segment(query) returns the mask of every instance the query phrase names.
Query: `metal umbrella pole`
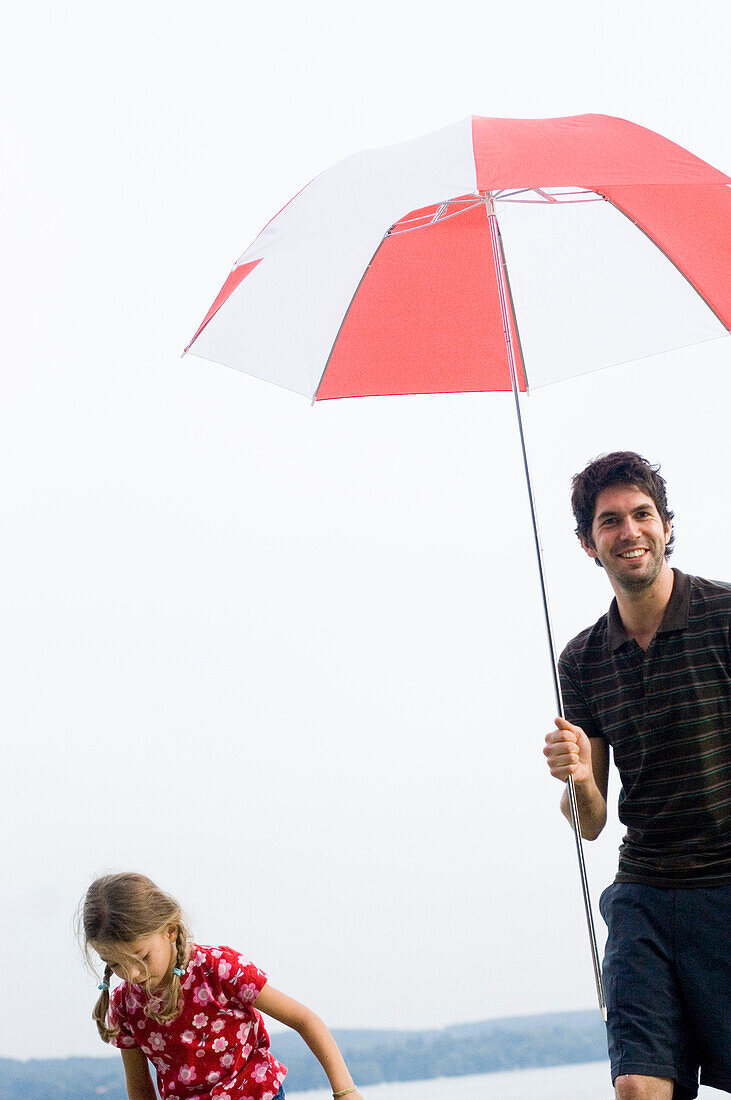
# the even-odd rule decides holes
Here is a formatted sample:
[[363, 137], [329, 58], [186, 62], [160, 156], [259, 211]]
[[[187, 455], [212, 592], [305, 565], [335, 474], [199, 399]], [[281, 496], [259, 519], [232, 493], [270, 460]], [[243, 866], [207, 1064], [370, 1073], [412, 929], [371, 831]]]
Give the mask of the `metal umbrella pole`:
[[[559, 677], [555, 644], [548, 600], [542, 549], [540, 541], [534, 496], [526, 450], [519, 396], [519, 388], [509, 321], [508, 304], [510, 297], [505, 258], [493, 198], [489, 193], [485, 195], [502, 320], [525, 473], [535, 544], [557, 709], [560, 716], [565, 718]], [[573, 776], [569, 775], [566, 784], [572, 825], [575, 838], [583, 898], [600, 1012], [603, 1020], [607, 1022], [607, 1009], [585, 865], [578, 807]]]

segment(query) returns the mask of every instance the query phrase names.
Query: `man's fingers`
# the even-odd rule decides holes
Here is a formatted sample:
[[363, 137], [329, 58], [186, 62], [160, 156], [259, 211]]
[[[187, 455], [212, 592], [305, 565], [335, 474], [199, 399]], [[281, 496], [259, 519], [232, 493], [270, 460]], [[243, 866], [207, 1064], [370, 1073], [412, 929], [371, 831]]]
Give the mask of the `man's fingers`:
[[557, 757], [569, 753], [574, 755], [578, 758], [580, 752], [578, 744], [575, 740], [560, 740], [556, 741], [547, 742], [543, 750], [544, 755], [548, 757], [553, 756]]
[[582, 746], [585, 740], [582, 728], [572, 724], [562, 717], [558, 717], [554, 720], [556, 728], [546, 735], [543, 753], [546, 758], [550, 773], [554, 777], [566, 783], [570, 775], [583, 777]]
[[567, 721], [565, 718], [559, 716], [555, 718], [555, 725], [560, 730], [576, 733], [582, 732], [579, 727]]
[[555, 746], [551, 747], [546, 747], [543, 751], [548, 761], [550, 766], [562, 766], [568, 763], [578, 763], [580, 760], [580, 755], [575, 745], [573, 746], [559, 747]]
[[574, 729], [558, 729], [550, 731], [546, 736], [545, 741], [548, 746], [552, 745], [571, 744], [576, 745], [578, 742], [578, 736]]

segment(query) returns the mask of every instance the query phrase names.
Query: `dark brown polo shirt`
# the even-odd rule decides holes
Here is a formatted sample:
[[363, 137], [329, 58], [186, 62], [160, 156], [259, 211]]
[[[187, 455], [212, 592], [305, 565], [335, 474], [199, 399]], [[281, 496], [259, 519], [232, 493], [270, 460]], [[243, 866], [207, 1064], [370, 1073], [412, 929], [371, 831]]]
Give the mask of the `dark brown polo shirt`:
[[625, 634], [615, 600], [605, 616], [566, 645], [559, 666], [566, 717], [592, 737], [602, 737], [609, 743], [622, 783], [617, 812], [627, 831], [620, 849], [618, 881], [640, 881], [659, 886], [709, 886], [731, 882], [731, 585], [689, 576], [675, 569], [674, 586], [662, 623], [647, 652]]

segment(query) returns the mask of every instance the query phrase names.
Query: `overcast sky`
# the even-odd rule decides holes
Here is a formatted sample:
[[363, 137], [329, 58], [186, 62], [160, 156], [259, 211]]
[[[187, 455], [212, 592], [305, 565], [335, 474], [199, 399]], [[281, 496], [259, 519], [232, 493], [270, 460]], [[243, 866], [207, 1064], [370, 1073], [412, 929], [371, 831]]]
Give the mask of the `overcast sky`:
[[[561, 787], [547, 775], [541, 751], [554, 704], [511, 397], [487, 394], [329, 402], [319, 406], [225, 368], [181, 354], [236, 259], [268, 219], [315, 174], [355, 150], [408, 139], [473, 114], [535, 118], [593, 111], [623, 116], [657, 131], [730, 172], [728, 48], [731, 12], [726, 0], [618, 3], [607, 9], [568, 0], [557, 6], [413, 3], [237, 2], [31, 3], [7, 14], [0, 69], [5, 131], [3, 293], [1, 700], [4, 741], [0, 926], [5, 986], [0, 1056], [104, 1054], [88, 1015], [97, 991], [74, 945], [71, 916], [91, 877], [109, 869], [142, 869], [179, 897], [201, 942], [231, 944], [251, 955], [275, 985], [315, 1008], [331, 1026], [416, 1028], [504, 1015], [594, 1007], [595, 997], [571, 834], [556, 810]], [[568, 496], [569, 477], [596, 453], [628, 446], [662, 462], [676, 514], [676, 565], [705, 576], [728, 580], [729, 340], [719, 341], [538, 390], [525, 407], [558, 644], [603, 613], [612, 592], [573, 538]], [[613, 875], [621, 832], [615, 818], [586, 853], [594, 901]]]

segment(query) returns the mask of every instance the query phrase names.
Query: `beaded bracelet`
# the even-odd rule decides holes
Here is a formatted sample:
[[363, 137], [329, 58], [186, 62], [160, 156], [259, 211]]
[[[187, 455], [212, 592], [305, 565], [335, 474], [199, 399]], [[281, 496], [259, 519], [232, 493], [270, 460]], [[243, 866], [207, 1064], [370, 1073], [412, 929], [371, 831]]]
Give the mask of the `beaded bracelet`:
[[333, 1093], [334, 1100], [338, 1100], [338, 1098], [345, 1096], [356, 1091], [357, 1091], [357, 1086], [354, 1085], [350, 1087]]

